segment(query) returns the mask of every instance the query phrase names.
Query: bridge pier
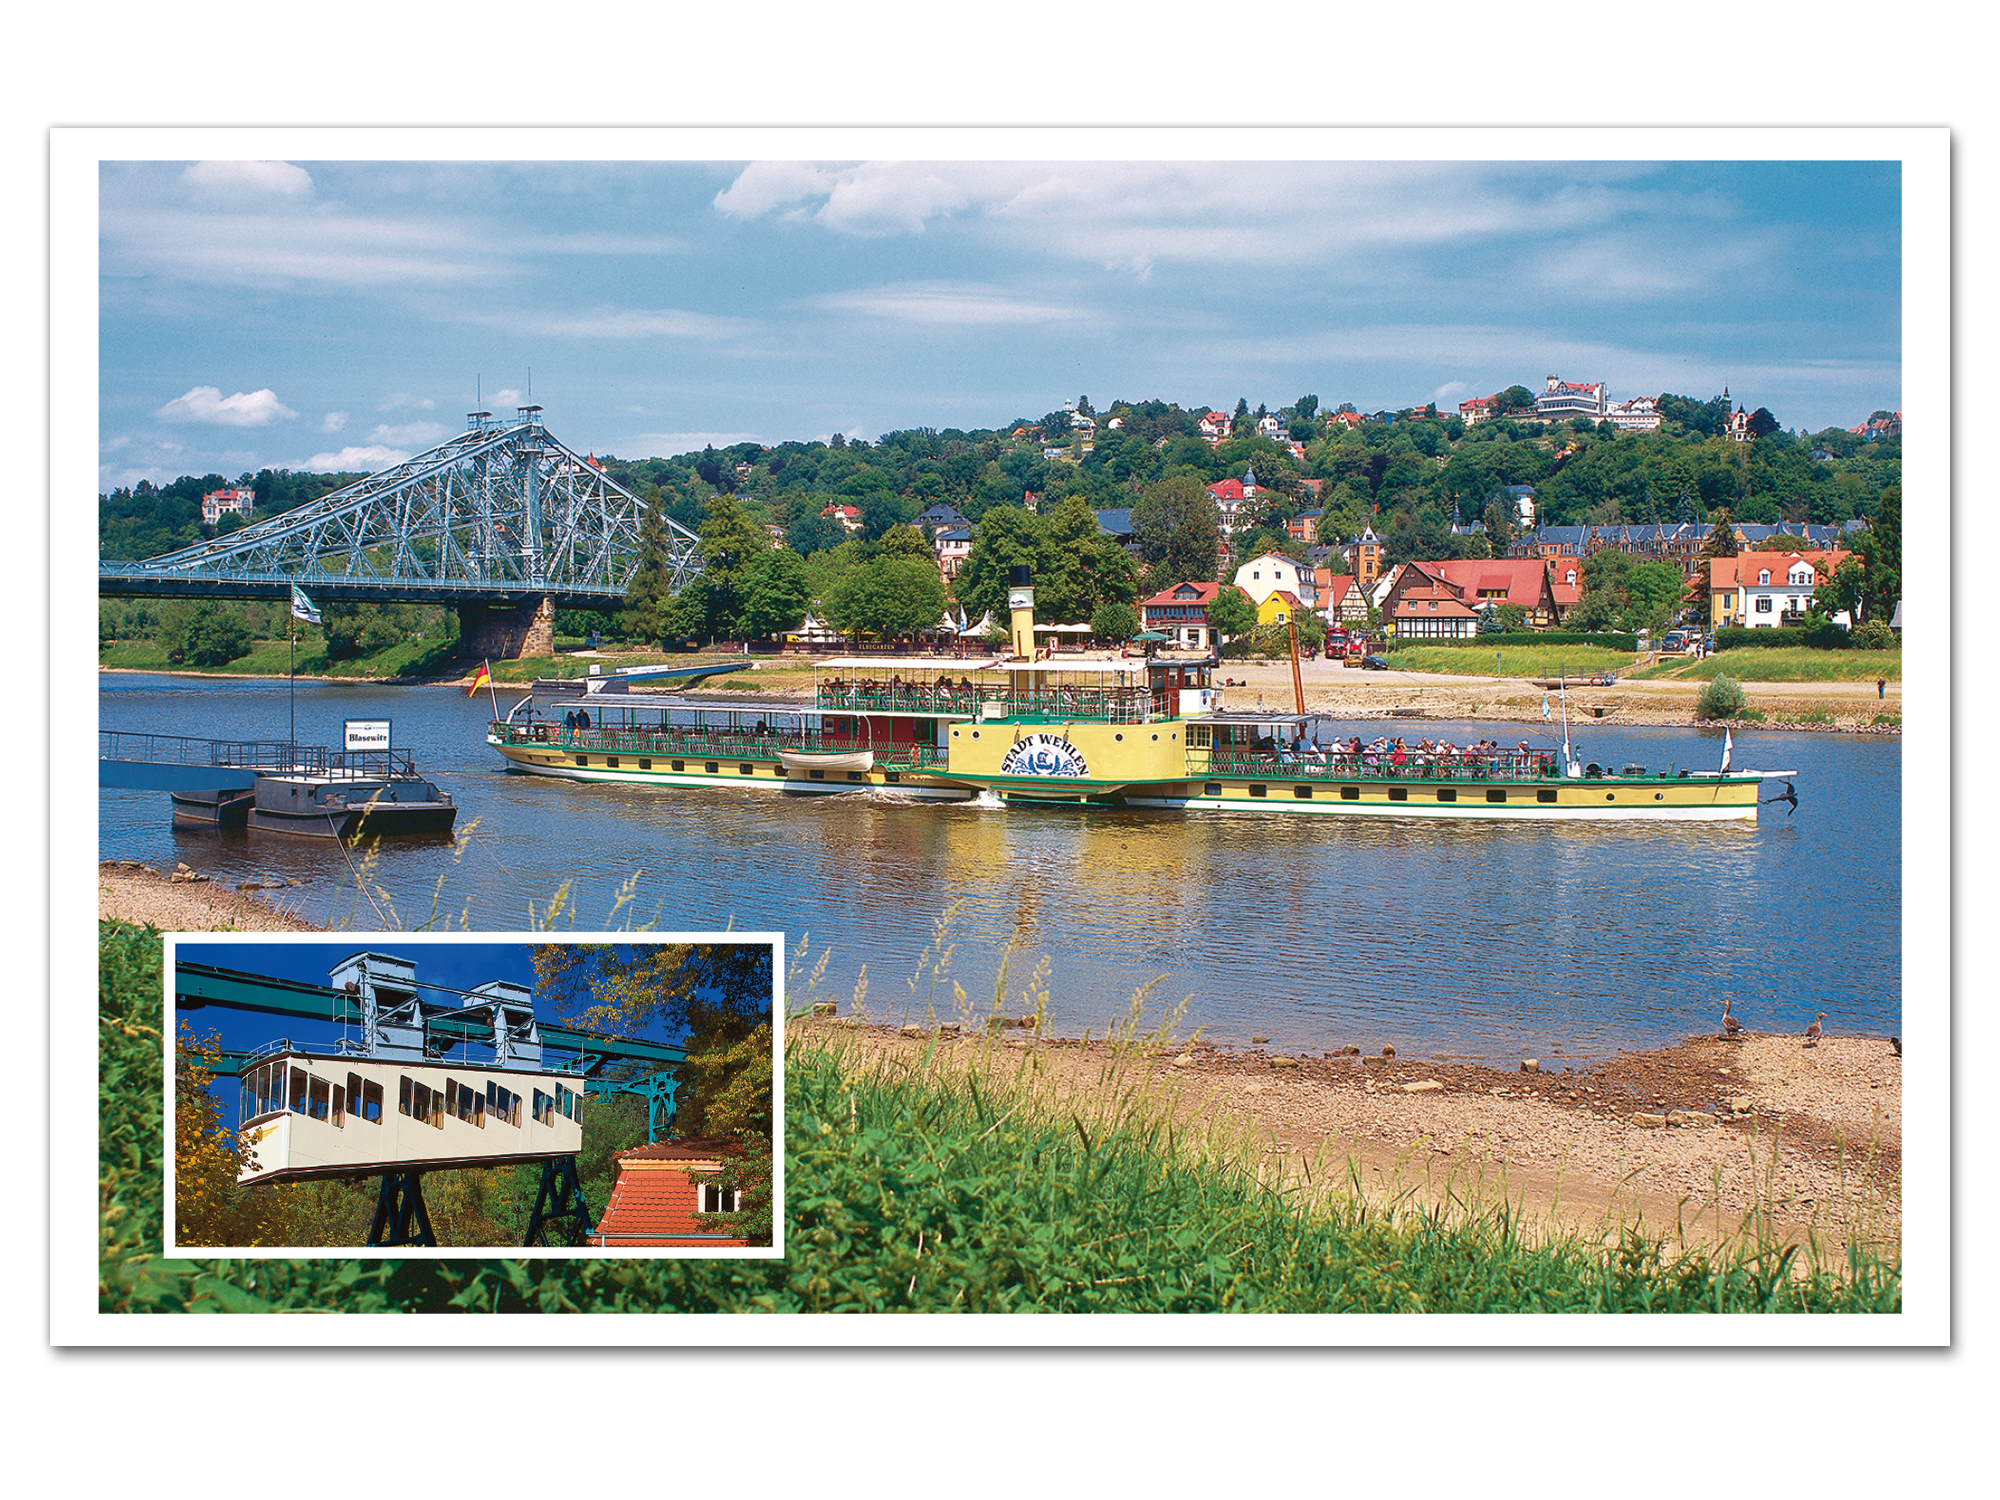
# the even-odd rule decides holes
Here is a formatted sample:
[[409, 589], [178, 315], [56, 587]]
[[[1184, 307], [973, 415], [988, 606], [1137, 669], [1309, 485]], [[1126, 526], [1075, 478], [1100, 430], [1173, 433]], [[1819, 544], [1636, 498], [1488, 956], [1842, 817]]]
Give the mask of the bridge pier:
[[545, 595], [537, 604], [498, 608], [475, 604], [459, 605], [461, 657], [495, 660], [554, 655], [554, 597]]

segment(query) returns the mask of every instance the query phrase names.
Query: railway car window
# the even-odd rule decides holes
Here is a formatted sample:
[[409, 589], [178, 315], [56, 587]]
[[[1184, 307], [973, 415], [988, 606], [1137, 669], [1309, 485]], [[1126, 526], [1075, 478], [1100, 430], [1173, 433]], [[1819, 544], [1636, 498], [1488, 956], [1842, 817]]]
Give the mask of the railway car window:
[[406, 1075], [402, 1075], [399, 1082], [399, 1112], [406, 1116], [412, 1115], [412, 1080]]
[[344, 1127], [347, 1095], [343, 1085], [333, 1085], [331, 1093], [331, 1122], [337, 1128]]
[[542, 1121], [544, 1114], [546, 1097], [540, 1089], [533, 1089], [531, 1093], [531, 1119], [538, 1124]]
[[469, 1091], [471, 1102], [471, 1119], [475, 1127], [484, 1129], [486, 1121], [486, 1096], [478, 1091], [470, 1091], [461, 1089], [462, 1100]]
[[[379, 1082], [368, 1081], [363, 1084], [361, 1095], [362, 1102], [359, 1113], [362, 1119], [370, 1123], [380, 1123], [383, 1112], [383, 1087]], [[350, 1098], [354, 1097], [350, 1091]]]
[[331, 1106], [330, 1101], [330, 1086], [327, 1081], [316, 1077], [308, 1077], [308, 1113], [313, 1119], [324, 1120], [329, 1118]]
[[292, 1069], [290, 1073], [290, 1096], [289, 1107], [292, 1112], [305, 1113], [307, 1108], [308, 1094], [308, 1077], [302, 1070]]

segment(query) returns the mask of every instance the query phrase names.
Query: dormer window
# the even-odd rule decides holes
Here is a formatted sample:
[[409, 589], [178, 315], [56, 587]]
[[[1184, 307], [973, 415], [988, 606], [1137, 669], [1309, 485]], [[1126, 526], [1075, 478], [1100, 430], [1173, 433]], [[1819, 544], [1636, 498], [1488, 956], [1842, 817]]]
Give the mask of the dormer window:
[[1760, 570], [1759, 577], [1759, 585], [1767, 585], [1770, 583], [1770, 573], [1768, 569]]

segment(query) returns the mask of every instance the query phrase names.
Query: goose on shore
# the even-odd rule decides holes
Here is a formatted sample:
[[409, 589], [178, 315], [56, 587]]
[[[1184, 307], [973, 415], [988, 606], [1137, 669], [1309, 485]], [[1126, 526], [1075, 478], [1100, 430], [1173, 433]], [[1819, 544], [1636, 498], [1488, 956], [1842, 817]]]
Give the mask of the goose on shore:
[[1804, 1034], [1804, 1047], [1817, 1047], [1822, 1033], [1822, 1023], [1825, 1017], [1825, 1013], [1819, 1013], [1814, 1022], [1809, 1025]]
[[1731, 999], [1725, 998], [1722, 1022], [1723, 1032], [1726, 1037], [1734, 1039], [1740, 1037], [1744, 1031], [1741, 1023], [1730, 1014]]
[[1889, 1041], [1898, 1059], [1902, 1056], [1902, 1044], [1899, 1036], [1890, 1036]]

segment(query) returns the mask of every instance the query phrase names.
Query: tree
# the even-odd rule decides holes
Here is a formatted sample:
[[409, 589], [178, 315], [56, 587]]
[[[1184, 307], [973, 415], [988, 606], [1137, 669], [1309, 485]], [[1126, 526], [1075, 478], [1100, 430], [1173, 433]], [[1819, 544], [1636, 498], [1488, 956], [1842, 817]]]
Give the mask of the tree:
[[1209, 624], [1219, 638], [1225, 641], [1247, 639], [1257, 626], [1257, 611], [1247, 594], [1232, 584], [1224, 584], [1208, 607]]
[[882, 534], [879, 540], [881, 555], [932, 560], [936, 557], [933, 547], [914, 525], [903, 523], [891, 527]]
[[1012, 567], [1025, 566], [1038, 571], [1042, 560], [1041, 533], [1034, 516], [1019, 507], [1003, 506], [989, 510], [975, 528], [972, 549], [953, 582], [953, 594], [970, 616], [977, 618], [991, 611], [998, 618], [1006, 618], [1008, 576]]
[[254, 1151], [246, 1153], [210, 1089], [222, 1061], [218, 1034], [196, 1039], [183, 1021], [174, 1056], [175, 1168], [174, 1185], [177, 1241], [190, 1246], [250, 1246], [284, 1242], [284, 1236], [274, 1237], [274, 1205], [268, 1193], [247, 1194], [236, 1182], [247, 1155], [254, 1162]]
[[755, 1243], [769, 1243], [771, 1208], [769, 1192], [774, 1089], [771, 1061], [773, 1016], [772, 950], [764, 944], [606, 944], [539, 945], [534, 951], [538, 990], [558, 1013], [574, 1013], [583, 1026], [629, 1035], [657, 1027], [685, 1047], [684, 1084], [676, 1099], [676, 1135], [729, 1137], [740, 1152], [719, 1179], [743, 1192], [738, 1213], [723, 1217], [716, 1226], [744, 1233]]
[[737, 633], [750, 563], [771, 549], [768, 537], [732, 494], [718, 494], [711, 502], [699, 534], [703, 569], [699, 588], [684, 588], [674, 617], [683, 629], [708, 638]]
[[743, 636], [765, 638], [798, 628], [803, 623], [812, 601], [811, 583], [803, 559], [789, 549], [775, 549], [756, 556], [743, 572], [739, 608], [733, 625]]
[[1122, 643], [1130, 641], [1140, 631], [1137, 613], [1131, 602], [1109, 601], [1099, 605], [1090, 618], [1092, 634], [1101, 640]]
[[1081, 494], [1071, 494], [1052, 510], [1043, 513], [1031, 529], [1039, 533], [1035, 580], [1038, 617], [1052, 624], [1087, 621], [1102, 604], [1131, 601], [1136, 597], [1137, 573], [1127, 552], [1099, 526], [1095, 512]]
[[220, 601], [205, 600], [191, 606], [170, 605], [162, 609], [155, 638], [172, 660], [183, 660], [197, 667], [222, 666], [249, 653], [252, 642], [251, 631], [236, 611]]
[[1503, 414], [1514, 413], [1532, 413], [1536, 410], [1534, 394], [1525, 387], [1517, 384], [1508, 387], [1497, 396], [1496, 404], [1499, 412]]
[[1187, 474], [1164, 479], [1149, 487], [1132, 508], [1131, 520], [1135, 542], [1155, 588], [1185, 581], [1206, 581], [1215, 579], [1221, 533], [1220, 510], [1200, 480]]
[[640, 524], [640, 561], [628, 585], [625, 598], [629, 629], [643, 640], [659, 640], [665, 630], [667, 611], [671, 600], [670, 579], [670, 534], [657, 486], [652, 486], [650, 497], [643, 507]]
[[676, 1041], [693, 1030], [719, 1025], [741, 1036], [770, 1019], [774, 989], [769, 945], [719, 942], [649, 944], [605, 942], [537, 945], [533, 951], [537, 994], [548, 1001], [552, 1014], [572, 1016], [584, 1028], [634, 1035], [656, 1026]]
[[940, 572], [933, 562], [903, 557], [882, 556], [848, 573], [825, 602], [830, 620], [844, 632], [870, 632], [886, 636], [908, 635], [930, 630], [939, 624], [945, 605], [945, 592]]
[[1761, 406], [1748, 418], [1747, 429], [1752, 439], [1760, 439], [1781, 431], [1781, 423], [1766, 409]]

